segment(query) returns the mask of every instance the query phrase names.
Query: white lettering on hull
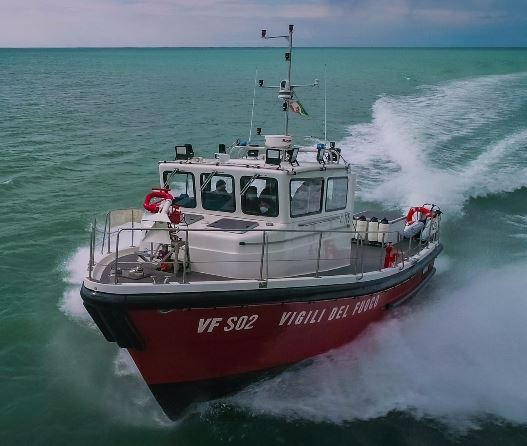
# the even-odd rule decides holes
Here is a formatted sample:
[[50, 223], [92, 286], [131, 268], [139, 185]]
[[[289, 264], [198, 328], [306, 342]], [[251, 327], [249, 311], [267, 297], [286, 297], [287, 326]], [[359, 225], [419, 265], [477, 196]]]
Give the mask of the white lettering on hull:
[[254, 328], [254, 324], [260, 315], [254, 314], [249, 316], [245, 315], [239, 316], [233, 316], [226, 318], [215, 318], [199, 319], [198, 323], [197, 334], [206, 332], [210, 333], [213, 332], [217, 327], [222, 326], [224, 331], [227, 332], [232, 331], [249, 330]]
[[[296, 326], [326, 322], [344, 319], [351, 317], [357, 317], [378, 307], [381, 295], [377, 295], [363, 299], [355, 303], [352, 310], [350, 305], [334, 306], [330, 308], [324, 308], [306, 311], [284, 311], [281, 316], [277, 326]], [[197, 333], [213, 333], [217, 328], [225, 332], [233, 332], [253, 329], [259, 316], [257, 313], [252, 315], [232, 316], [224, 318], [218, 317], [213, 318], [199, 319], [197, 329]]]
[[380, 298], [380, 294], [358, 301], [355, 305], [352, 310], [350, 305], [335, 306], [327, 309], [328, 313], [325, 319], [326, 308], [314, 310], [295, 312], [287, 311], [282, 313], [278, 326], [301, 325], [319, 323], [323, 321], [330, 321], [344, 319], [358, 315], [374, 309], [379, 305]]

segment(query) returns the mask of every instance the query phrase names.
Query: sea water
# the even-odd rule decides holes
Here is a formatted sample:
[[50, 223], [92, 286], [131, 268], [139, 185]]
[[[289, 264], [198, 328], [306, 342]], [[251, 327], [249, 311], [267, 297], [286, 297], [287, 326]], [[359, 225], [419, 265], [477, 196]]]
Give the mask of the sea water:
[[[277, 49], [128, 49], [0, 50], [0, 427], [0, 444], [336, 444], [522, 444], [527, 442], [527, 290], [527, 49], [297, 49], [294, 53], [293, 81], [304, 85], [320, 78], [321, 87], [297, 90], [309, 117], [291, 116], [291, 131], [299, 145], [310, 146], [324, 140], [324, 83], [327, 87], [328, 140], [335, 140], [360, 180], [356, 210], [382, 206], [401, 210], [426, 202], [438, 204], [444, 212], [441, 237], [445, 248], [437, 262], [438, 274], [420, 296], [369, 328], [356, 342], [301, 364], [268, 381], [257, 383], [226, 399], [199, 405], [185, 418], [172, 423], [163, 415], [126, 352], [105, 341], [83, 308], [78, 291], [88, 263], [88, 229], [94, 216], [101, 220], [108, 209], [139, 206], [145, 194], [157, 181], [157, 161], [172, 159], [175, 144], [192, 143], [197, 154], [212, 155], [220, 144], [248, 138], [255, 79], [264, 79], [267, 85], [277, 84], [287, 73], [281, 50]], [[254, 124], [273, 135], [282, 131], [281, 104], [271, 90], [256, 89]]]

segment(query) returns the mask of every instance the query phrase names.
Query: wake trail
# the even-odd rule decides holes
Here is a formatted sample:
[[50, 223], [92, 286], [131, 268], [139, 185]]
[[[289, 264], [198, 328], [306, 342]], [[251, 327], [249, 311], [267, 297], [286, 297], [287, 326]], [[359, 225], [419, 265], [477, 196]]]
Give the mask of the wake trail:
[[477, 427], [480, 421], [490, 418], [501, 418], [513, 423], [527, 424], [527, 389], [524, 384], [527, 368], [527, 360], [522, 343], [517, 341], [526, 337], [527, 300], [523, 298], [523, 290], [527, 287], [526, 264], [501, 270], [480, 272], [469, 284], [440, 291], [430, 289], [421, 293], [433, 301], [400, 309], [399, 313], [372, 326], [356, 341], [342, 348], [315, 359], [313, 363], [248, 388], [231, 399], [232, 403], [254, 413], [294, 419], [305, 419], [317, 422], [341, 423], [383, 417], [394, 411], [406, 411], [417, 418], [432, 417], [460, 429]]
[[372, 122], [352, 125], [348, 129], [350, 134], [340, 142], [345, 157], [359, 174], [360, 198], [402, 208], [433, 201], [452, 214], [461, 213], [466, 199], [501, 192], [510, 192], [527, 185], [527, 127], [517, 112], [527, 105], [527, 73], [516, 75], [491, 76], [461, 81], [454, 81], [441, 86], [421, 88], [417, 95], [406, 97], [382, 97], [373, 104]]

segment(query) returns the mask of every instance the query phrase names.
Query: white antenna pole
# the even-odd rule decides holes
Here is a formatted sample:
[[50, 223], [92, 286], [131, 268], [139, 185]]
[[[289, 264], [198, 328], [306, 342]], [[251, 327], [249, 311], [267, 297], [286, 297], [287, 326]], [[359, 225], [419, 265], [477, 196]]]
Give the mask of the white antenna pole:
[[293, 38], [293, 25], [289, 25], [289, 34], [288, 38], [289, 44], [289, 55], [287, 60], [288, 62], [288, 80], [289, 86], [291, 93], [290, 99], [286, 99], [285, 102], [287, 106], [285, 110], [285, 135], [289, 135], [288, 131], [289, 123], [289, 107], [290, 103], [293, 98], [293, 87], [291, 87], [291, 78], [292, 60]]
[[251, 143], [253, 126], [253, 122], [255, 105], [255, 98], [257, 82], [258, 73], [258, 69], [256, 67], [253, 95], [252, 105], [251, 118], [250, 126], [249, 143]]
[[325, 145], [327, 145], [327, 66], [325, 63], [324, 76], [324, 135]]

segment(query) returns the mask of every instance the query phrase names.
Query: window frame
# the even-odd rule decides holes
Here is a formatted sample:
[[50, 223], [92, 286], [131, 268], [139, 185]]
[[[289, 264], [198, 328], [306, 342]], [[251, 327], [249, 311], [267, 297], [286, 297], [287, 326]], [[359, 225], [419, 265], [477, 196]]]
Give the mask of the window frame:
[[[325, 205], [325, 212], [333, 212], [343, 210], [347, 208], [348, 195], [349, 191], [349, 177], [347, 176], [340, 176], [336, 177], [330, 177], [326, 178], [328, 185], [326, 188]], [[346, 196], [345, 194], [346, 199], [345, 204], [343, 207], [339, 207], [334, 209], [328, 209], [328, 194], [327, 196], [329, 189], [329, 180], [335, 180], [337, 179], [345, 179], [346, 181]]]
[[219, 210], [209, 209], [204, 206], [205, 202], [203, 198], [203, 193], [204, 195], [205, 190], [201, 190], [204, 175], [206, 179], [212, 172], [200, 172], [200, 191], [201, 207], [205, 210], [213, 212], [221, 212], [232, 213], [236, 212], [237, 207], [236, 204], [236, 194], [235, 192], [236, 188], [236, 184], [234, 176], [229, 174], [219, 173], [215, 173], [211, 179], [210, 185], [212, 182], [212, 178], [216, 176], [223, 177], [227, 177], [231, 179], [232, 183], [233, 208], [233, 210]]
[[[267, 180], [272, 180], [275, 182], [276, 192], [275, 196], [276, 202], [276, 215], [264, 215], [260, 213], [249, 213], [244, 210], [243, 202], [243, 198], [244, 197], [240, 196], [241, 209], [242, 213], [246, 215], [263, 217], [274, 218], [278, 217], [280, 213], [279, 204], [279, 182], [277, 178], [268, 176], [259, 176], [254, 180]], [[253, 177], [248, 175], [244, 175], [240, 177], [240, 192], [246, 186], [241, 184], [246, 177], [248, 181]]]
[[186, 208], [193, 209], [197, 207], [197, 198], [196, 189], [195, 176], [193, 172], [178, 170], [180, 169], [175, 169], [173, 170], [167, 170], [163, 171], [162, 178], [163, 176], [163, 187], [167, 186], [171, 186], [167, 183], [168, 176], [172, 173], [177, 170], [177, 173], [191, 175], [192, 181], [192, 185], [194, 189], [194, 206], [183, 206], [178, 204], [177, 206], [180, 207]]
[[[323, 204], [325, 188], [325, 177], [307, 177], [305, 178], [294, 178], [290, 179], [289, 184], [289, 213], [291, 218], [298, 218], [312, 215], [321, 214], [324, 208]], [[291, 194], [291, 186], [293, 181], [305, 181], [308, 180], [321, 180], [322, 182], [320, 196], [320, 201], [319, 210], [317, 211], [306, 213], [299, 215], [292, 215], [292, 209], [291, 204], [293, 198]]]

